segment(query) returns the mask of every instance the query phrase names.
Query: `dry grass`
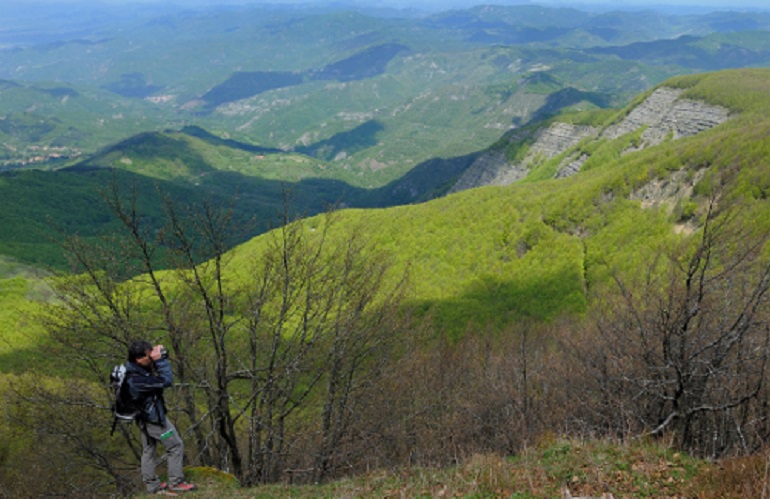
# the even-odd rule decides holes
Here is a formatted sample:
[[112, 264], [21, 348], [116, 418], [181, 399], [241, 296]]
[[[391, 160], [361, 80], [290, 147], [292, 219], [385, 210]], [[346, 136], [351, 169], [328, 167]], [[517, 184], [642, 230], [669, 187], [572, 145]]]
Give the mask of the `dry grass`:
[[547, 443], [528, 449], [516, 456], [474, 455], [455, 467], [440, 469], [414, 468], [398, 470], [379, 471], [322, 485], [271, 485], [249, 488], [239, 488], [228, 475], [205, 469], [190, 469], [189, 477], [201, 486], [195, 497], [269, 498], [274, 497], [313, 498], [317, 497], [350, 498], [372, 497], [376, 498], [455, 497], [493, 498], [560, 498], [566, 488], [575, 496], [599, 496], [610, 493], [616, 498], [723, 498], [768, 497], [768, 456], [767, 452], [748, 457], [728, 459], [715, 463], [704, 461], [653, 443], [639, 442], [629, 444], [559, 439], [555, 439]]

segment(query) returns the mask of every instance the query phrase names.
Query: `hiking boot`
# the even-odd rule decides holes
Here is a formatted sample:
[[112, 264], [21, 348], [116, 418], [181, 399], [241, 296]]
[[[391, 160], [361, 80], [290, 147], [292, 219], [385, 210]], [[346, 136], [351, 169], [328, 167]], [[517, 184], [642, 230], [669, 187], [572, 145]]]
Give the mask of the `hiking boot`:
[[167, 484], [168, 483], [162, 482], [159, 486], [152, 494], [160, 495], [173, 496], [177, 496], [177, 494], [173, 492], [169, 491]]
[[193, 484], [183, 481], [170, 486], [166, 489], [169, 491], [178, 492], [187, 492], [196, 490], [198, 488]]

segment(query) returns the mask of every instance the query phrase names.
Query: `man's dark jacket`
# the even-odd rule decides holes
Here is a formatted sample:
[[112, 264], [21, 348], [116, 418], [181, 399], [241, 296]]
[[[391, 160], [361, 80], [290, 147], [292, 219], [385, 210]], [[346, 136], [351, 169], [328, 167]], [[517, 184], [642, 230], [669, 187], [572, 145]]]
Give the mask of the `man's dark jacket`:
[[166, 409], [162, 391], [173, 384], [173, 377], [171, 367], [168, 359], [160, 359], [154, 362], [155, 375], [151, 370], [147, 370], [135, 362], [126, 362], [126, 380], [132, 400], [139, 401], [138, 405], [142, 410], [140, 418], [144, 423], [163, 424], [166, 417]]

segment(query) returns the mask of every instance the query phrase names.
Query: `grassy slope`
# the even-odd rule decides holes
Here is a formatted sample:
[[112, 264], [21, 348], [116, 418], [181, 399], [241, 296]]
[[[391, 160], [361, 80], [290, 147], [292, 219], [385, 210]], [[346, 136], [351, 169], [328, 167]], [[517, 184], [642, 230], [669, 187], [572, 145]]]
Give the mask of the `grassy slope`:
[[35, 323], [33, 315], [38, 301], [47, 299], [48, 291], [42, 280], [43, 276], [39, 270], [18, 263], [0, 256], [0, 301], [3, 305], [0, 309], [0, 329], [3, 333], [0, 337], [0, 373], [22, 372], [28, 364], [36, 358], [39, 353], [40, 341], [43, 334], [40, 325]]
[[308, 178], [330, 178], [324, 172], [322, 162], [304, 155], [266, 150], [262, 151], [252, 146], [225, 141], [212, 136], [208, 141], [187, 133], [167, 132], [141, 134], [110, 147], [80, 164], [87, 166], [109, 167], [127, 170], [148, 177], [163, 180], [180, 180], [200, 184], [201, 178], [216, 171], [237, 173], [250, 177], [293, 182]]

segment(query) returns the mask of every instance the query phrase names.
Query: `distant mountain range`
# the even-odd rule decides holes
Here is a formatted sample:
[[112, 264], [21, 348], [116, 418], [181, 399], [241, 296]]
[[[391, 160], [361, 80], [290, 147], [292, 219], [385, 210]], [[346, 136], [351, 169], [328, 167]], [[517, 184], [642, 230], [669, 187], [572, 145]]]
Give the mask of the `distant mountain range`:
[[[478, 183], [467, 179], [493, 163], [502, 169], [519, 163], [554, 120], [595, 127], [635, 97], [674, 75], [770, 64], [770, 14], [738, 12], [669, 15], [651, 10], [602, 12], [528, 5], [508, 7], [488, 6], [426, 14], [342, 7], [247, 6], [182, 8], [172, 6], [104, 5], [88, 11], [53, 5], [38, 11], [8, 9], [5, 14], [10, 28], [0, 35], [0, 161], [3, 214], [0, 251], [36, 263], [62, 264], [49, 240], [50, 224], [74, 228], [89, 236], [109, 229], [108, 214], [98, 208], [98, 190], [115, 174], [150, 191], [157, 184], [192, 202], [211, 196], [222, 201], [238, 196], [236, 208], [242, 216], [257, 215], [262, 221], [257, 232], [270, 227], [285, 190], [292, 189], [298, 212], [310, 215], [331, 206], [382, 207], [423, 202]], [[513, 176], [545, 178], [556, 175], [556, 164], [540, 159]]]
[[[183, 8], [166, 5], [103, 5], [89, 9], [53, 5], [34, 11], [10, 8], [5, 13], [8, 28], [0, 36], [0, 78], [5, 80], [0, 92], [4, 105], [0, 129], [0, 167], [55, 167], [72, 163], [137, 133], [198, 126], [220, 137], [266, 148], [300, 152], [326, 162], [323, 176], [367, 188], [383, 187], [427, 160], [472, 154], [494, 143], [505, 131], [568, 109], [585, 109], [621, 105], [638, 93], [676, 74], [761, 65], [770, 63], [770, 14], [759, 12], [726, 12], [694, 15], [672, 15], [654, 11], [587, 11], [531, 5], [474, 7], [431, 14], [339, 6], [216, 6]], [[45, 156], [27, 148], [66, 147], [65, 153]]]

